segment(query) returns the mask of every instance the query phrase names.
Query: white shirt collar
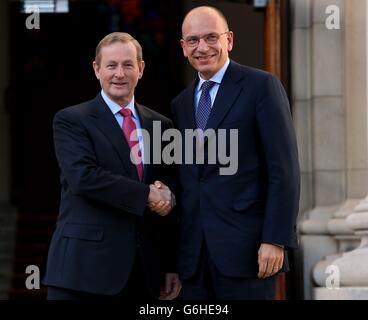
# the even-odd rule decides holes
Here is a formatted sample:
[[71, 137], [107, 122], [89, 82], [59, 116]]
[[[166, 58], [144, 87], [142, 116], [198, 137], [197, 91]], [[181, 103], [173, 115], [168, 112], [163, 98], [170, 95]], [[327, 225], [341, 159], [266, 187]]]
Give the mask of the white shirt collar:
[[212, 81], [218, 84], [221, 84], [222, 80], [227, 69], [229, 65], [230, 61], [229, 57], [226, 62], [222, 68], [214, 75], [210, 78], [211, 79], [206, 80], [202, 78], [199, 72], [198, 73], [199, 80], [197, 88], [197, 92], [198, 91], [201, 89], [203, 82], [208, 81]]
[[[120, 112], [120, 111], [122, 108], [121, 106], [109, 98], [106, 93], [102, 90], [101, 91], [101, 95], [103, 99], [113, 114], [115, 115]], [[137, 119], [138, 117], [137, 110], [136, 112], [135, 106], [135, 102], [134, 95], [132, 99], [125, 108], [131, 109], [133, 117]]]

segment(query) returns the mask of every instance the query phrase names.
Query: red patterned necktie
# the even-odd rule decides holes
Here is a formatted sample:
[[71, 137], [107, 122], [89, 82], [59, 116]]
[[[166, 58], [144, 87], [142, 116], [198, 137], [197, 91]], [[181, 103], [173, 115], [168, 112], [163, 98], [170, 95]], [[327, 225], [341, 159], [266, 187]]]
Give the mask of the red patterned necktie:
[[[136, 165], [137, 170], [140, 181], [142, 181], [143, 175], [143, 165], [141, 157], [142, 157], [141, 151], [139, 147], [139, 142], [138, 142], [136, 126], [132, 118], [132, 112], [130, 109], [126, 108], [121, 108], [120, 113], [124, 118], [122, 129], [126, 139], [128, 143], [131, 150], [134, 146], [138, 144], [138, 149], [136, 146], [135, 151], [139, 151], [137, 152], [131, 152], [131, 157], [133, 158], [134, 162]], [[132, 140], [129, 138], [132, 137]]]

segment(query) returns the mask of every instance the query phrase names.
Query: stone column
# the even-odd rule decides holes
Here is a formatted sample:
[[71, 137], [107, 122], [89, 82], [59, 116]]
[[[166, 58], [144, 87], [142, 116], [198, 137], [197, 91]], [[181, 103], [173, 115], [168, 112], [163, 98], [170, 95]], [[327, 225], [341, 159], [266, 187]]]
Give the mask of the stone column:
[[[365, 198], [368, 188], [368, 95], [367, 91], [368, 79], [368, 0], [350, 0], [345, 2], [345, 19], [346, 23], [345, 34], [345, 83], [344, 88], [346, 123], [347, 129], [346, 133], [347, 179], [347, 198]], [[315, 299], [368, 299], [368, 196], [355, 206], [347, 216], [346, 224], [360, 240], [360, 244], [357, 249], [351, 250], [345, 248], [347, 252], [343, 253], [338, 257], [327, 257], [328, 263], [337, 270], [338, 288], [327, 289], [321, 281], [317, 283], [322, 287], [314, 289]], [[316, 274], [324, 262], [320, 262], [315, 269]]]
[[309, 230], [306, 232], [311, 232], [311, 236], [301, 237], [301, 247], [297, 252], [295, 270], [297, 275], [296, 279], [299, 290], [298, 294], [301, 298], [305, 297], [309, 298], [311, 290], [309, 275], [310, 271], [313, 266], [321, 257], [320, 253], [313, 252], [314, 240], [320, 237], [320, 231], [317, 225], [310, 225], [304, 226], [302, 222], [310, 216], [315, 216], [315, 212], [311, 212], [314, 205], [313, 184], [313, 175], [312, 152], [313, 141], [312, 136], [312, 103], [311, 58], [312, 54], [311, 37], [312, 32], [311, 5], [311, 0], [290, 0], [291, 24], [291, 45], [292, 49], [291, 58], [291, 72], [292, 92], [291, 101], [294, 125], [296, 132], [298, 146], [301, 175], [301, 196], [299, 208], [298, 223], [299, 230]]
[[[326, 256], [338, 251], [339, 243], [329, 233], [328, 224], [346, 198], [346, 130], [343, 93], [343, 79], [344, 39], [342, 30], [330, 30], [326, 28], [326, 8], [330, 5], [338, 6], [342, 16], [344, 12], [344, 0], [292, 0], [292, 83], [293, 93], [292, 102], [294, 123], [297, 135], [301, 170], [301, 195], [299, 219], [299, 228], [301, 232], [301, 260], [299, 273], [303, 275], [302, 283], [304, 299], [312, 299], [313, 293], [313, 287], [312, 274], [314, 265]], [[341, 27], [344, 23], [344, 19], [340, 19]]]

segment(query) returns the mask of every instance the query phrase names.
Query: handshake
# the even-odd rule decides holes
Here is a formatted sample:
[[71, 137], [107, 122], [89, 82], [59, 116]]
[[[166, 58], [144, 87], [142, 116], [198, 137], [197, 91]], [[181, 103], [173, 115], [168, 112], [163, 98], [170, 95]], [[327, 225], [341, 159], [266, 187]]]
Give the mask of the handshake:
[[147, 206], [153, 211], [157, 213], [162, 216], [166, 216], [172, 209], [176, 204], [175, 196], [171, 191], [166, 185], [159, 181], [155, 181], [155, 183], [150, 185], [150, 190], [148, 198], [148, 202]]

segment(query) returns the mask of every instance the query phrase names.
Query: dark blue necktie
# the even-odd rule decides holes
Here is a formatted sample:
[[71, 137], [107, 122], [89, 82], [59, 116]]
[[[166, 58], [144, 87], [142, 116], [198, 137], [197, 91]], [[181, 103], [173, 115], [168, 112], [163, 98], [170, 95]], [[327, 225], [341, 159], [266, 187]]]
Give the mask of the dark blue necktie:
[[202, 85], [202, 90], [197, 109], [196, 114], [196, 120], [197, 128], [199, 128], [203, 130], [205, 130], [206, 126], [211, 110], [211, 98], [209, 92], [215, 83], [216, 82], [210, 81], [204, 81]]

